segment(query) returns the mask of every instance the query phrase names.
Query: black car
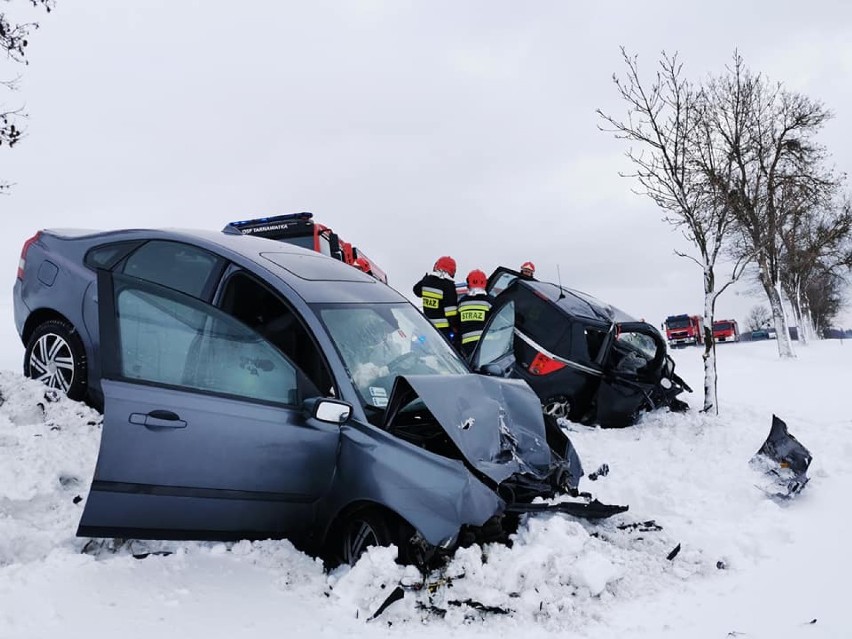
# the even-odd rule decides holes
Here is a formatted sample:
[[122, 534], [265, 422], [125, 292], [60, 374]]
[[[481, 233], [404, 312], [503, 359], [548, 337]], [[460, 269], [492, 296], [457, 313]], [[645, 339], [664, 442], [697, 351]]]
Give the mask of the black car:
[[667, 354], [665, 340], [656, 328], [586, 294], [554, 284], [523, 277], [516, 271], [500, 266], [488, 279], [488, 292], [497, 297], [499, 306], [511, 301], [515, 308], [513, 376], [524, 379], [538, 395], [547, 414], [586, 424], [598, 424], [604, 427], [623, 427], [633, 424], [642, 412], [665, 406], [678, 412], [689, 407], [676, 396], [690, 387], [675, 373], [674, 361]]

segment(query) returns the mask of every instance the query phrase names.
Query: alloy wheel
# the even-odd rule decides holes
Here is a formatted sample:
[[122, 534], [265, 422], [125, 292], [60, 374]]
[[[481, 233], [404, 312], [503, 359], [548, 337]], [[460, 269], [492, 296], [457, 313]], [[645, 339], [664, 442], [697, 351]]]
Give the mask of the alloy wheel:
[[350, 565], [354, 565], [358, 559], [369, 547], [381, 545], [378, 534], [370, 523], [361, 519], [356, 519], [350, 522], [344, 541], [343, 556], [344, 562]]
[[74, 359], [71, 347], [64, 338], [54, 333], [47, 333], [39, 337], [30, 355], [29, 363], [30, 377], [67, 394], [74, 380]]

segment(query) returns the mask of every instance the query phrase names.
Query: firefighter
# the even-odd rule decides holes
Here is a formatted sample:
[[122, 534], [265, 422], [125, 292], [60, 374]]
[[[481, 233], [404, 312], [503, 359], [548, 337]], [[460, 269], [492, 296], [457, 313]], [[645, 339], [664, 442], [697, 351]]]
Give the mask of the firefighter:
[[453, 278], [456, 272], [456, 262], [452, 257], [442, 256], [435, 262], [432, 273], [427, 273], [413, 288], [413, 292], [422, 299], [423, 313], [435, 327], [441, 331], [454, 346], [458, 343], [458, 302], [456, 288]]
[[461, 336], [461, 353], [468, 358], [472, 353], [479, 341], [484, 327], [489, 317], [495, 301], [493, 297], [486, 292], [487, 276], [482, 270], [475, 269], [468, 274], [467, 279], [468, 293], [460, 299], [458, 306]]
[[520, 272], [521, 278], [530, 280], [534, 280], [535, 269], [535, 265], [531, 261], [527, 261], [522, 264], [520, 268]]

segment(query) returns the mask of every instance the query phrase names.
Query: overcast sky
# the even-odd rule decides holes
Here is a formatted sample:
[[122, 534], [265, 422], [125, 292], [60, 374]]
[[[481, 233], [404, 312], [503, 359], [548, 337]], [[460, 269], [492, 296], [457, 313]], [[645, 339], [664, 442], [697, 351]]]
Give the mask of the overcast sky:
[[[455, 256], [461, 273], [534, 260], [542, 279], [561, 280], [658, 325], [667, 314], [702, 312], [701, 271], [672, 252], [686, 246], [648, 199], [630, 192], [635, 184], [617, 174], [627, 168], [624, 143], [597, 129], [596, 107], [617, 115], [623, 113], [610, 77], [623, 69], [619, 45], [639, 55], [643, 71], [651, 73], [661, 50], [679, 53], [691, 78], [721, 71], [736, 47], [751, 68], [824, 102], [836, 115], [821, 136], [842, 173], [852, 166], [852, 2], [617, 2], [379, 1], [324, 2], [185, 0], [58, 0], [54, 13], [27, 12], [43, 24], [31, 39], [28, 68], [0, 65], [4, 77], [23, 72], [20, 92], [6, 99], [6, 107], [26, 105], [28, 136], [14, 151], [0, 151], [0, 179], [16, 183], [10, 195], [0, 197], [4, 227], [0, 251], [10, 282], [22, 242], [40, 227], [221, 227], [231, 220], [307, 210], [355, 244], [387, 270], [392, 285], [405, 294], [441, 254]], [[716, 316], [742, 319], [761, 298], [748, 297], [742, 285], [720, 298]], [[852, 327], [852, 312], [842, 322]]]

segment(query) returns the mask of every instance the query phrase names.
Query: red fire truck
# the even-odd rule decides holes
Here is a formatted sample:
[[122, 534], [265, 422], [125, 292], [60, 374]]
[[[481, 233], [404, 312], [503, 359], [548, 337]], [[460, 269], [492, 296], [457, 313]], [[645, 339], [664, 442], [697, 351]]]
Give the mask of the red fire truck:
[[664, 328], [669, 345], [673, 347], [687, 345], [698, 345], [703, 344], [704, 340], [703, 327], [703, 320], [701, 316], [684, 314], [667, 317], [664, 324]]
[[732, 341], [735, 342], [739, 341], [739, 335], [737, 322], [734, 320], [718, 320], [713, 322], [713, 336], [715, 341], [720, 342]]
[[253, 235], [283, 241], [307, 248], [352, 265], [358, 257], [366, 260], [370, 268], [370, 275], [387, 284], [387, 275], [381, 268], [361, 251], [350, 243], [343, 240], [330, 228], [313, 220], [313, 214], [309, 212], [289, 214], [231, 222], [224, 227], [223, 232]]

